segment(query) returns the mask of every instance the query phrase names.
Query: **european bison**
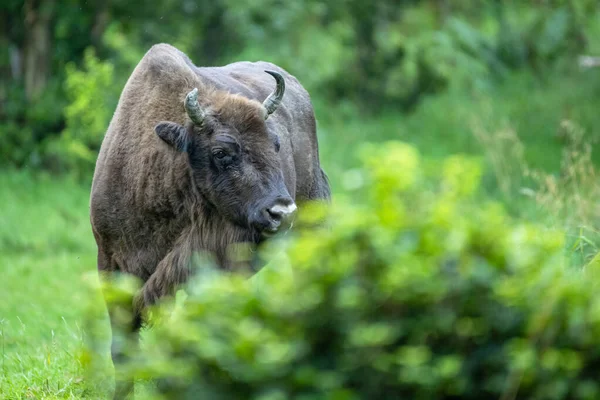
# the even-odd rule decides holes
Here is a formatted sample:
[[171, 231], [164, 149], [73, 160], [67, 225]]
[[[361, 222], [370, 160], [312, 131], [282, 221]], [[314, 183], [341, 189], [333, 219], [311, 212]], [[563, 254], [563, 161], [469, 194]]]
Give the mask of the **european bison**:
[[[234, 261], [228, 255], [228, 245], [241, 242], [259, 243], [263, 239], [289, 227], [298, 203], [308, 200], [329, 200], [330, 194], [328, 179], [320, 166], [314, 113], [308, 93], [295, 78], [278, 66], [265, 62], [239, 62], [220, 67], [196, 67], [184, 53], [166, 43], [151, 47], [136, 67], [125, 86], [99, 152], [91, 193], [91, 222], [98, 249], [98, 270], [109, 275], [115, 272], [131, 274], [145, 282], [132, 307], [134, 318], [129, 328], [135, 338], [141, 325], [143, 309], [185, 282], [190, 274], [190, 258], [195, 251], [209, 251], [221, 268], [234, 269]], [[117, 383], [116, 398], [123, 397], [132, 390], [132, 381]], [[116, 365], [124, 354], [114, 338], [111, 353]], [[114, 329], [115, 314], [108, 309]]]

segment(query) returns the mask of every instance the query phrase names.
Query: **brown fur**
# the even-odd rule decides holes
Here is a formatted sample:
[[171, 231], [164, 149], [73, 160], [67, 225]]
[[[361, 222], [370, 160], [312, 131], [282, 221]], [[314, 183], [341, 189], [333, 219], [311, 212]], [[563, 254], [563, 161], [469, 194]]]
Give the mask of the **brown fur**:
[[[328, 199], [330, 195], [327, 177], [320, 167], [314, 115], [309, 96], [297, 80], [279, 67], [268, 63], [236, 63], [221, 67], [198, 68], [180, 51], [165, 43], [152, 47], [136, 67], [123, 90], [120, 100], [103, 142], [98, 158], [91, 193], [91, 221], [98, 248], [98, 270], [106, 272], [121, 272], [134, 275], [144, 282], [139, 299], [133, 331], [139, 327], [141, 308], [172, 292], [175, 287], [189, 279], [191, 257], [195, 252], [209, 251], [222, 268], [231, 268], [235, 265], [227, 256], [228, 245], [240, 242], [256, 242], [256, 233], [233, 221], [227, 212], [236, 207], [254, 207], [261, 193], [287, 192], [296, 203], [312, 199]], [[230, 187], [224, 188], [243, 200], [249, 197], [248, 204], [212, 200], [212, 189], [207, 189], [208, 174], [202, 174], [190, 167], [192, 155], [176, 151], [157, 136], [153, 128], [161, 121], [170, 121], [184, 126], [197, 149], [219, 132], [226, 132], [239, 142], [249, 160], [241, 174], [235, 175]], [[285, 77], [286, 91], [280, 107], [265, 121], [262, 103], [274, 87], [274, 82], [264, 69], [276, 70]], [[199, 102], [210, 113], [202, 132], [190, 122], [183, 106], [185, 95], [195, 87], [199, 89]], [[273, 137], [279, 136], [281, 150], [277, 154], [273, 148]], [[281, 185], [276, 184], [275, 175], [282, 177]], [[113, 358], [119, 352], [113, 348]]]

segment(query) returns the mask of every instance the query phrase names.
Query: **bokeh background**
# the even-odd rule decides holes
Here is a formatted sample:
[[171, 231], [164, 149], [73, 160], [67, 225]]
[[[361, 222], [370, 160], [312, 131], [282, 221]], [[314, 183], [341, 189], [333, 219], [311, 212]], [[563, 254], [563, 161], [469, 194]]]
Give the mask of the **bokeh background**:
[[600, 134], [600, 58], [600, 18], [600, 6], [596, 0], [538, 0], [520, 1], [450, 0], [342, 0], [334, 1], [226, 0], [86, 1], [64, 0], [3, 0], [0, 6], [0, 341], [0, 398], [92, 398], [104, 393], [84, 380], [84, 362], [77, 356], [85, 341], [84, 319], [90, 304], [101, 304], [101, 297], [87, 284], [95, 279], [95, 246], [89, 225], [88, 210], [89, 189], [97, 152], [123, 87], [131, 71], [151, 45], [165, 41], [183, 50], [198, 66], [213, 66], [241, 60], [264, 60], [278, 64], [297, 77], [310, 92], [316, 109], [322, 165], [330, 177], [335, 199], [357, 198], [366, 177], [358, 150], [383, 158], [389, 151], [388, 141], [402, 141], [419, 152], [423, 170], [441, 169], [445, 158], [461, 153], [481, 165], [481, 187], [477, 198], [499, 202], [513, 219], [537, 222], [564, 231], [566, 265], [584, 268], [594, 262], [600, 246], [597, 224], [599, 215], [598, 152], [593, 151]]

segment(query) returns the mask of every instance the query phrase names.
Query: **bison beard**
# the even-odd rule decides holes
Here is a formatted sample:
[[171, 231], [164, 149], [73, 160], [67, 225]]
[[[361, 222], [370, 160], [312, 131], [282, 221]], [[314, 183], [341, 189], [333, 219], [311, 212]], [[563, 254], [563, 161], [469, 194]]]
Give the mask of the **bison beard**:
[[[228, 254], [231, 245], [246, 242], [255, 244], [288, 227], [297, 204], [312, 200], [329, 200], [330, 192], [327, 176], [320, 167], [314, 113], [308, 93], [294, 77], [279, 67], [265, 62], [239, 62], [220, 67], [196, 67], [185, 54], [170, 45], [160, 44], [152, 47], [136, 67], [125, 86], [99, 152], [91, 193], [90, 212], [92, 228], [98, 247], [98, 269], [103, 274], [126, 273], [142, 279], [143, 287], [133, 303], [128, 306], [133, 316], [125, 330], [136, 343], [144, 309], [186, 282], [191, 274], [190, 263], [194, 253], [209, 252], [221, 268], [235, 270], [242, 266]], [[120, 364], [124, 356], [123, 347], [113, 338], [112, 354], [116, 369], [117, 384], [115, 398], [124, 398], [133, 388], [133, 381], [120, 379]], [[113, 330], [117, 327], [116, 310], [108, 306]]]

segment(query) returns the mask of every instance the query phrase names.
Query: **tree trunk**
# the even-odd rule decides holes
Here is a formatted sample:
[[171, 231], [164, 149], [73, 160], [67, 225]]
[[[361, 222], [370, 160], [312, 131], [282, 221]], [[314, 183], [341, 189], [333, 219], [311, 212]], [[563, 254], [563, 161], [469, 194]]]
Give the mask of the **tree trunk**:
[[24, 56], [24, 60], [23, 64], [24, 72], [25, 93], [28, 100], [36, 98], [44, 89], [48, 80], [51, 70], [51, 23], [54, 12], [55, 0], [25, 0], [24, 6], [25, 22], [25, 39], [23, 52]]
[[91, 37], [92, 45], [98, 49], [102, 48], [102, 38], [108, 24], [110, 15], [109, 12], [109, 0], [100, 1], [100, 2], [95, 11], [96, 12], [91, 32]]

